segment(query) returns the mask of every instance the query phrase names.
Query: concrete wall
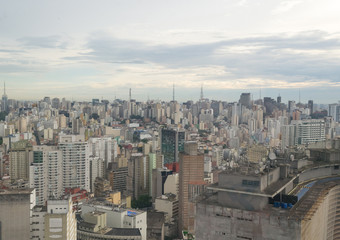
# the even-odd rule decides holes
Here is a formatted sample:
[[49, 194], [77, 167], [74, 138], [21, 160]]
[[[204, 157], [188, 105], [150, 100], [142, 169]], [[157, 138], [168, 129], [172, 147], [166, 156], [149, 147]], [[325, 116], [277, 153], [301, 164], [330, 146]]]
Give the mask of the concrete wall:
[[259, 181], [260, 183], [261, 179], [260, 176], [252, 176], [236, 175], [225, 173], [220, 173], [219, 175], [219, 179], [218, 186], [224, 188], [239, 190], [241, 191], [258, 192], [262, 189], [260, 188], [261, 184], [257, 185], [259, 186], [255, 186], [243, 185], [242, 182], [243, 180], [254, 181]]
[[2, 194], [0, 192], [0, 219], [1, 229], [0, 233], [1, 235], [0, 239], [7, 240], [13, 239], [14, 240], [26, 240], [30, 238], [30, 194], [14, 194], [16, 195]]
[[261, 191], [262, 191], [266, 188], [273, 183], [274, 183], [279, 180], [280, 176], [280, 168], [278, 167], [268, 173], [264, 173], [266, 174], [261, 177]]
[[318, 167], [306, 170], [301, 173], [299, 177], [299, 182], [303, 182], [308, 180], [312, 180], [312, 179], [330, 176], [335, 175], [339, 175], [340, 173], [340, 168], [339, 166], [336, 170], [334, 166], [320, 166], [322, 167]]
[[264, 197], [249, 195], [241, 194], [237, 193], [225, 192], [220, 191], [219, 193], [218, 191], [218, 201], [221, 205], [226, 206], [230, 208], [234, 208], [247, 210], [251, 211], [260, 210], [264, 208], [268, 203], [268, 198]]
[[300, 226], [298, 222], [286, 218], [279, 213], [270, 215], [265, 212], [253, 212], [217, 206], [198, 203], [196, 209], [196, 223], [195, 230], [196, 240], [226, 240], [224, 239], [233, 240], [245, 239], [260, 240], [299, 240], [301, 235], [300, 232]]

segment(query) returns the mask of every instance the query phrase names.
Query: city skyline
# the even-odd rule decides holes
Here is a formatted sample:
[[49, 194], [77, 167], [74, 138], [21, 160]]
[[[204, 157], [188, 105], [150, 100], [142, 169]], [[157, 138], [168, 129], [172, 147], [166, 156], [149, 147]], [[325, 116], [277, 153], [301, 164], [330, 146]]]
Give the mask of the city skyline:
[[322, 103], [338, 102], [337, 94], [340, 86], [339, 73], [339, 30], [336, 23], [340, 20], [338, 15], [340, 4], [333, 1], [322, 2], [293, 0], [276, 2], [265, 0], [253, 2], [244, 0], [236, 1], [214, 1], [163, 2], [149, 1], [142, 3], [135, 1], [103, 1], [99, 4], [87, 1], [83, 2], [51, 2], [39, 1], [32, 3], [9, 1], [1, 3], [0, 22], [0, 81], [6, 81], [9, 97], [17, 99], [39, 99], [46, 95], [57, 96], [82, 100], [96, 98], [112, 99], [116, 98], [127, 99], [128, 89], [132, 87], [134, 98], [144, 100], [148, 99], [172, 100], [172, 84], [176, 85], [176, 100], [198, 99], [201, 85], [204, 84], [204, 94], [207, 98], [230, 101], [237, 98], [243, 92], [251, 92], [256, 100], [261, 88], [262, 96], [277, 97], [280, 93], [284, 101], [298, 98], [298, 89], [301, 89], [301, 101], [306, 102], [310, 99]]

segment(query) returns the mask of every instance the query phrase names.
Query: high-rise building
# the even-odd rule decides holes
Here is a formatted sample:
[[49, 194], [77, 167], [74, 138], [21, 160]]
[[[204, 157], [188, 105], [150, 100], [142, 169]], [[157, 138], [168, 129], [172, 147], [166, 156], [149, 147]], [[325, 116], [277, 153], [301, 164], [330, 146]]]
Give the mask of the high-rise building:
[[4, 113], [4, 111], [8, 111], [8, 98], [6, 92], [6, 86], [4, 82], [4, 94], [2, 96], [2, 102], [1, 109]]
[[162, 150], [162, 154], [164, 155], [164, 164], [178, 162], [178, 156], [179, 152], [183, 152], [184, 151], [185, 131], [179, 131], [171, 129], [162, 129], [162, 137], [161, 135], [162, 142], [161, 146]]
[[52, 108], [59, 109], [60, 105], [60, 99], [58, 98], [53, 98], [52, 101]]
[[22, 140], [14, 143], [13, 142], [9, 152], [10, 176], [12, 181], [16, 180], [21, 179], [28, 181], [29, 179], [30, 153], [31, 155], [32, 149], [32, 145], [26, 140]]
[[184, 152], [180, 154], [180, 159], [179, 164], [180, 162], [179, 185], [179, 224], [178, 229], [180, 234], [184, 230], [188, 230], [189, 226], [193, 226], [193, 218], [189, 218], [189, 184], [196, 182], [202, 182], [204, 179], [204, 155], [199, 153], [198, 152], [198, 144], [195, 142], [186, 142], [184, 145]]
[[250, 93], [242, 93], [240, 97], [239, 103], [248, 108], [251, 108], [251, 98]]
[[79, 187], [88, 191], [90, 191], [89, 160], [89, 152], [88, 143], [82, 138], [78, 135], [59, 135], [59, 141], [58, 145], [62, 153], [63, 165], [62, 163], [63, 171], [63, 188], [72, 188]]
[[127, 183], [128, 171], [128, 167], [119, 167], [121, 168], [114, 169], [109, 175], [110, 184], [112, 188], [113, 191], [118, 191], [124, 193], [127, 189]]
[[277, 99], [277, 103], [280, 104], [281, 102], [281, 96], [278, 96]]
[[59, 117], [59, 128], [60, 128], [62, 129], [67, 127], [67, 120], [65, 115], [64, 114], [60, 114]]
[[312, 114], [314, 110], [313, 109], [313, 100], [309, 100], [308, 103], [308, 107], [310, 111], [310, 114]]
[[94, 186], [96, 178], [103, 178], [104, 176], [104, 169], [105, 171], [104, 164], [104, 160], [98, 157], [90, 156], [89, 159], [90, 165], [89, 169], [90, 173], [90, 189], [93, 194], [94, 190]]
[[132, 154], [128, 162], [128, 167], [127, 188], [127, 193], [137, 199], [140, 195], [144, 195], [149, 194], [149, 188], [148, 190], [149, 185], [148, 166], [149, 159], [141, 153], [132, 153]]
[[25, 240], [30, 239], [30, 233], [33, 229], [31, 224], [32, 210], [35, 205], [35, 189], [1, 189], [0, 192], [0, 239], [7, 240]]
[[55, 146], [33, 146], [33, 161], [30, 167], [30, 187], [36, 189], [36, 201], [37, 205], [46, 205], [46, 201], [49, 199], [56, 199], [62, 196], [63, 190], [63, 181], [62, 154], [60, 150]]
[[264, 104], [266, 111], [266, 113], [271, 114], [272, 114], [273, 111], [275, 107], [276, 102], [275, 101], [275, 100], [269, 97], [264, 97]]
[[297, 144], [304, 144], [312, 142], [317, 142], [324, 141], [325, 139], [325, 125], [324, 120], [306, 120], [302, 121], [298, 121], [292, 124], [296, 124], [296, 140], [295, 140]]
[[91, 155], [95, 156], [93, 157], [98, 157], [104, 160], [104, 165], [105, 169], [107, 168], [109, 163], [113, 161], [114, 157], [114, 141], [112, 138], [108, 137], [104, 138], [90, 138], [89, 141], [89, 148]]
[[152, 174], [152, 190], [150, 196], [152, 196], [153, 201], [156, 197], [158, 197], [164, 195], [164, 189], [165, 183], [169, 175], [171, 175], [174, 173], [170, 170], [161, 168], [156, 168], [158, 169], [153, 169]]
[[340, 104], [329, 104], [329, 107], [328, 116], [331, 116], [335, 122], [340, 122]]
[[290, 125], [285, 125], [281, 127], [281, 138], [282, 140], [281, 145], [282, 149], [288, 146], [293, 146], [297, 144], [304, 144], [323, 141], [325, 140], [325, 124], [324, 120], [318, 120], [306, 120], [292, 121]]

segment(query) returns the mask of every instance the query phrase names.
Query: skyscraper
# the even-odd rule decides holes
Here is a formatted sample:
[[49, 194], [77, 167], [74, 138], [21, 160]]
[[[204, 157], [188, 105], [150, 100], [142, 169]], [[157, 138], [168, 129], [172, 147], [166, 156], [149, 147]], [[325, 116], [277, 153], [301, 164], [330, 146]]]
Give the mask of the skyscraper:
[[314, 113], [313, 112], [313, 100], [309, 100], [308, 103], [308, 107], [310, 111], [310, 114]]
[[4, 82], [4, 94], [2, 96], [2, 107], [1, 109], [4, 113], [4, 111], [8, 111], [8, 98], [6, 92], [6, 86]]
[[162, 153], [164, 156], [164, 164], [178, 162], [178, 156], [179, 152], [183, 152], [184, 150], [185, 132], [183, 131], [179, 131], [171, 129], [162, 129], [162, 138], [161, 136], [162, 142]]
[[62, 153], [58, 150], [56, 146], [33, 146], [33, 161], [30, 167], [30, 187], [36, 189], [36, 201], [37, 205], [46, 205], [46, 201], [49, 199], [58, 198], [62, 195], [63, 191], [62, 184], [63, 184], [62, 161]]
[[63, 188], [70, 188], [79, 187], [88, 191], [90, 191], [89, 174], [89, 150], [88, 143], [76, 135], [59, 135], [59, 148], [62, 152], [63, 164], [62, 163], [63, 171]]
[[242, 93], [240, 97], [239, 103], [248, 108], [251, 108], [251, 100], [250, 93]]
[[32, 145], [26, 140], [22, 140], [20, 141], [12, 144], [11, 148], [9, 152], [10, 176], [12, 181], [20, 179], [27, 180], [25, 181], [29, 180], [29, 171], [30, 159], [29, 155], [32, 150]]
[[180, 153], [180, 159], [179, 164], [180, 162], [179, 185], [179, 224], [178, 229], [180, 234], [184, 230], [188, 230], [189, 226], [193, 226], [193, 219], [189, 219], [189, 185], [192, 183], [202, 182], [204, 179], [204, 155], [198, 153], [198, 144], [195, 142], [186, 142], [184, 145], [184, 152]]

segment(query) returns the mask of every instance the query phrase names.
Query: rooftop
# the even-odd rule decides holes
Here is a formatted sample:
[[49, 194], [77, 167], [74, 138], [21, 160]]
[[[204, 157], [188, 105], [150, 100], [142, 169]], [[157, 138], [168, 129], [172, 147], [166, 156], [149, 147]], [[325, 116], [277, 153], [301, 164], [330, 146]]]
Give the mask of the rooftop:
[[135, 228], [111, 228], [113, 229], [105, 234], [106, 235], [123, 236], [141, 236], [140, 230]]
[[0, 189], [0, 195], [20, 195], [31, 194], [34, 189], [30, 188], [26, 188], [24, 189]]

